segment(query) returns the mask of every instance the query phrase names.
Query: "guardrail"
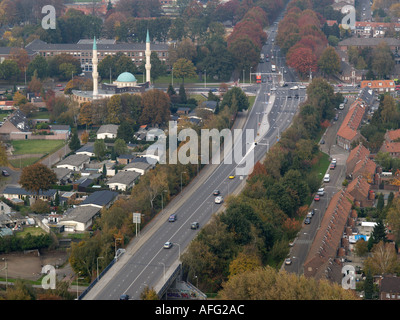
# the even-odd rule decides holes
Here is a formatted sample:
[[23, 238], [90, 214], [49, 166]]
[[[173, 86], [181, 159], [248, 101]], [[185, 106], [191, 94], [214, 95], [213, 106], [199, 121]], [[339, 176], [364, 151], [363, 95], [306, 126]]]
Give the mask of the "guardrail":
[[125, 252], [126, 251], [120, 251], [120, 254], [115, 256], [113, 260], [110, 263], [99, 275], [81, 294], [78, 298], [77, 300], [81, 300], [94, 286], [107, 272], [114, 264], [114, 263], [118, 261], [118, 258], [122, 256]]

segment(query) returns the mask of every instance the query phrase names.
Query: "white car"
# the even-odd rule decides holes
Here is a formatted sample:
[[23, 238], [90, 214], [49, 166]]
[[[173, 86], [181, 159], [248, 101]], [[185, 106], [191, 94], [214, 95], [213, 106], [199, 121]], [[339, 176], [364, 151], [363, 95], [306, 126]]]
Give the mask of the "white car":
[[331, 162], [331, 163], [336, 165], [337, 163], [337, 161], [334, 157]]
[[301, 86], [300, 84], [299, 89], [306, 89], [306, 86], [302, 85]]
[[291, 265], [292, 262], [290, 258], [286, 258], [285, 260], [285, 264], [287, 265]]
[[330, 175], [328, 174], [327, 173], [324, 177], [323, 181], [326, 182], [330, 182]]
[[324, 194], [324, 188], [319, 188], [317, 192], [318, 195], [323, 196]]
[[294, 90], [296, 90], [300, 88], [298, 86], [294, 86], [289, 89]]
[[215, 203], [217, 204], [221, 204], [223, 202], [223, 198], [220, 196], [219, 196], [215, 198]]
[[169, 241], [165, 243], [164, 246], [165, 249], [170, 249], [172, 246], [173, 245], [171, 241], [170, 243]]

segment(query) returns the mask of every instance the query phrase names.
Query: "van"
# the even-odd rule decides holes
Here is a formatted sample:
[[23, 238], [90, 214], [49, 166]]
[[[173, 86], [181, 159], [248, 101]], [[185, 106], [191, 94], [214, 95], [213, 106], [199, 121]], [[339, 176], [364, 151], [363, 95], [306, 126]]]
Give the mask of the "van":
[[323, 181], [326, 182], [330, 182], [330, 175], [329, 174], [325, 174], [324, 179]]
[[171, 222], [172, 222], [176, 221], [177, 217], [176, 214], [171, 214], [169, 217], [168, 221]]

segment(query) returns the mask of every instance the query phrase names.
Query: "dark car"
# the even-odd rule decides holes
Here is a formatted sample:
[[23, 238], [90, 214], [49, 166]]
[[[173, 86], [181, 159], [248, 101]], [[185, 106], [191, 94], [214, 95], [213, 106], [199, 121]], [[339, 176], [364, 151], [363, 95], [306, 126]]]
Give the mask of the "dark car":
[[119, 300], [129, 300], [129, 296], [130, 295], [125, 294], [121, 295]]
[[311, 223], [311, 219], [307, 217], [304, 221], [305, 224], [310, 224]]
[[2, 170], [2, 175], [4, 176], [8, 176], [11, 175], [7, 172], [9, 171], [3, 170]]
[[214, 190], [213, 195], [216, 196], [220, 195], [220, 191], [218, 190]]
[[177, 220], [177, 218], [176, 214], [171, 214], [169, 217], [168, 221], [171, 222], [173, 222]]
[[191, 229], [193, 229], [194, 230], [199, 228], [199, 223], [198, 222], [195, 222], [191, 223]]

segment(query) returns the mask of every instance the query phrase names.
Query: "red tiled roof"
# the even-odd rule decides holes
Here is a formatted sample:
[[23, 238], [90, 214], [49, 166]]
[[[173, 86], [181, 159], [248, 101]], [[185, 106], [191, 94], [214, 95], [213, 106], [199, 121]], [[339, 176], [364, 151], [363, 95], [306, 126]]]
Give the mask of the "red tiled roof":
[[399, 139], [400, 137], [400, 129], [396, 129], [398, 130], [391, 130], [387, 132], [387, 135], [389, 139], [389, 141], [393, 141]]
[[382, 146], [381, 149], [382, 152], [396, 153], [400, 153], [400, 142], [389, 142], [385, 141]]
[[362, 101], [356, 100], [350, 107], [349, 111], [344, 119], [342, 124], [338, 131], [337, 135], [349, 141], [351, 141], [357, 134], [357, 130], [360, 124], [365, 112], [365, 107]]
[[[304, 265], [304, 274], [307, 276], [313, 276], [318, 272], [321, 274], [320, 268], [327, 263], [330, 259], [335, 259], [337, 256], [337, 252], [341, 245], [341, 239], [350, 214], [354, 197], [345, 190], [341, 190], [335, 194], [329, 204], [310, 249]], [[312, 270], [307, 269], [311, 266]]]
[[[367, 199], [369, 195], [370, 185], [364, 177], [360, 176], [357, 177], [357, 178], [351, 181], [347, 187], [347, 191], [354, 196], [353, 191], [357, 191], [366, 199]], [[356, 199], [359, 200], [361, 199]]]
[[378, 88], [395, 88], [395, 84], [394, 80], [364, 80], [366, 81], [361, 81], [361, 88], [368, 87], [375, 89]]

